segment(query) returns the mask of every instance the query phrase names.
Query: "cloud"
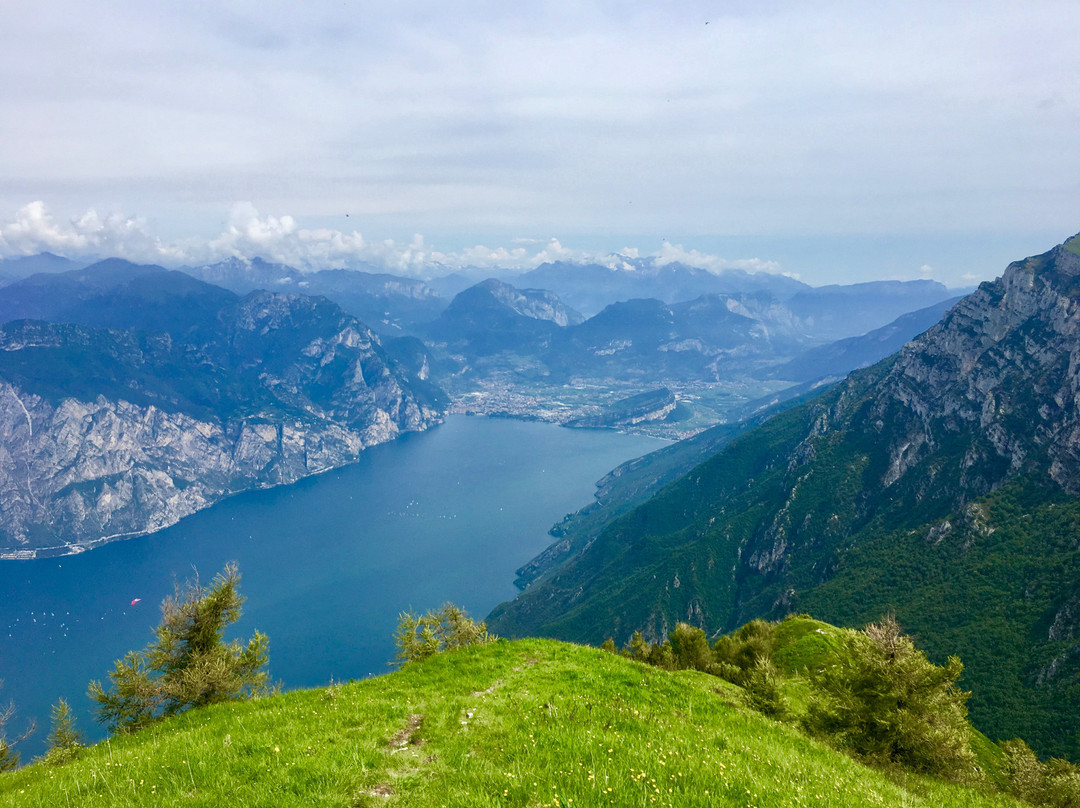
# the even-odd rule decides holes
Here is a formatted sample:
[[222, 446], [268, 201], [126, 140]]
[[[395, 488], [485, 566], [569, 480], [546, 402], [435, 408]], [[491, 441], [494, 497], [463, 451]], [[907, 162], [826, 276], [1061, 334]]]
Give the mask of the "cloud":
[[71, 256], [112, 256], [147, 262], [174, 262], [183, 258], [184, 252], [181, 248], [165, 244], [147, 232], [143, 220], [114, 213], [101, 216], [93, 207], [80, 216], [66, 221], [56, 221], [42, 201], [34, 201], [17, 210], [13, 220], [0, 226], [0, 256], [25, 255], [48, 252]]
[[250, 202], [241, 202], [232, 207], [226, 229], [207, 244], [202, 260], [209, 262], [229, 257], [258, 258], [272, 262], [287, 264], [302, 270], [312, 270], [352, 264], [378, 254], [379, 250], [366, 243], [362, 235], [355, 230], [349, 233], [328, 229], [308, 229], [299, 227], [292, 216], [262, 216]]
[[954, 232], [975, 228], [1070, 229], [1076, 217], [1079, 48], [1073, 48], [1075, 4], [1058, 0], [988, 5], [975, 15], [961, 3], [716, 3], [480, 3], [467, 10], [423, 0], [379, 4], [211, 3], [91, 3], [57, 0], [37, 7], [16, 3], [0, 16], [0, 105], [6, 118], [0, 140], [0, 206], [48, 195], [67, 210], [106, 200], [134, 209], [151, 207], [185, 226], [205, 209], [243, 199], [304, 218], [349, 209], [391, 232], [519, 233], [556, 232], [751, 234]]
[[919, 274], [921, 278], [927, 279], [931, 277], [934, 273], [934, 268], [928, 264], [924, 263], [919, 269]]
[[759, 272], [780, 273], [780, 266], [778, 262], [756, 258], [729, 260], [718, 256], [700, 252], [693, 249], [687, 250], [680, 244], [675, 246], [665, 240], [660, 250], [654, 255], [655, 262], [660, 266], [672, 263], [679, 263], [703, 269], [716, 274], [721, 274], [724, 270], [735, 269], [754, 273]]
[[398, 274], [430, 277], [466, 267], [514, 270], [527, 270], [549, 262], [595, 264], [631, 271], [646, 263], [665, 265], [676, 262], [717, 272], [732, 268], [756, 272], [778, 272], [778, 263], [755, 258], [731, 260], [666, 242], [653, 254], [628, 245], [615, 252], [582, 249], [564, 245], [558, 238], [513, 240], [511, 247], [476, 245], [453, 251], [441, 251], [428, 245], [420, 233], [407, 242], [367, 239], [359, 231], [344, 232], [331, 228], [303, 228], [294, 216], [262, 214], [250, 201], [233, 204], [223, 231], [207, 241], [191, 235], [170, 243], [150, 232], [143, 218], [114, 213], [103, 216], [93, 209], [67, 220], [56, 220], [43, 201], [35, 201], [20, 208], [10, 222], [0, 224], [0, 256], [29, 255], [47, 251], [74, 258], [118, 257], [130, 260], [174, 265], [207, 264], [230, 258], [252, 259], [257, 258], [307, 271], [344, 267], [381, 269]]

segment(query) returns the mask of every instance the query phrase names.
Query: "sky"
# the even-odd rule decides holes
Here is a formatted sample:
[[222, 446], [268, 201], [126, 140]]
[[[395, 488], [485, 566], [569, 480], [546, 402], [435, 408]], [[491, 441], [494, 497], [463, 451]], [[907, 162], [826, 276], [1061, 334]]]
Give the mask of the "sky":
[[590, 261], [620, 253], [691, 262], [706, 268], [783, 272], [815, 284], [886, 278], [931, 278], [959, 287], [998, 275], [1008, 261], [1045, 250], [1080, 231], [1080, 4], [1069, 2], [816, 2], [812, 0], [600, 2], [241, 2], [190, 0], [4, 0], [0, 19], [0, 257], [51, 251], [72, 257], [113, 255], [171, 265], [256, 256], [308, 269], [369, 263], [416, 276], [466, 265], [521, 268], [549, 260]]

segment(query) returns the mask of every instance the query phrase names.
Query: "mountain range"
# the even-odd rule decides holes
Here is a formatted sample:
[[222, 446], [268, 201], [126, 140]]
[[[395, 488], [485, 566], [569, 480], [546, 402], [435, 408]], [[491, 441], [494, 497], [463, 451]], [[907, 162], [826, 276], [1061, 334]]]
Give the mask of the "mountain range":
[[108, 260], [82, 270], [27, 278], [2, 290], [0, 308], [36, 318], [6, 321], [0, 328], [0, 553], [13, 558], [76, 552], [105, 541], [159, 529], [230, 494], [251, 488], [282, 484], [353, 461], [364, 448], [440, 421], [444, 396], [403, 347], [395, 346], [399, 359], [391, 358], [370, 329], [324, 298], [258, 291], [241, 296], [178, 272]]
[[[99, 541], [160, 528], [237, 490], [290, 481], [352, 460], [362, 447], [435, 422], [446, 408], [478, 388], [520, 389], [539, 384], [564, 397], [564, 385], [586, 380], [582, 401], [553, 417], [574, 425], [637, 428], [643, 423], [674, 430], [695, 414], [683, 394], [664, 385], [708, 384], [775, 366], [816, 340], [805, 336], [809, 325], [772, 295], [813, 296], [798, 282], [734, 274], [722, 283], [745, 291], [742, 298], [712, 294], [671, 305], [653, 297], [618, 301], [588, 319], [551, 292], [488, 279], [465, 289], [448, 302], [419, 280], [351, 270], [304, 273], [280, 264], [236, 259], [181, 271], [109, 258], [84, 268], [61, 257], [45, 255], [2, 262], [15, 278], [0, 288], [0, 383], [4, 384], [0, 525], [5, 537], [0, 551], [18, 556], [76, 551]], [[675, 278], [670, 297], [718, 283], [717, 276], [682, 266], [644, 267], [618, 273], [636, 289]], [[842, 373], [845, 361], [866, 361], [866, 353], [850, 347], [825, 370]], [[340, 307], [380, 318], [382, 337]], [[893, 297], [917, 299], [944, 289], [923, 284]], [[924, 326], [924, 319], [892, 327], [895, 341]], [[532, 278], [567, 277], [566, 268], [551, 265]], [[589, 267], [579, 288], [605, 288]], [[526, 396], [523, 411], [507, 407], [508, 414], [532, 414], [538, 410]], [[867, 350], [885, 351], [888, 341], [874, 340]], [[848, 291], [861, 301], [873, 285]], [[200, 462], [221, 472], [198, 476]], [[737, 379], [739, 386], [774, 384]]]
[[680, 620], [721, 632], [758, 616], [773, 618], [801, 610], [840, 624], [857, 625], [892, 609], [933, 653], [958, 653], [967, 666], [965, 680], [977, 693], [970, 706], [977, 726], [997, 738], [1023, 735], [1045, 754], [1076, 754], [1080, 749], [1080, 597], [1075, 570], [1080, 562], [1080, 348], [1080, 236], [1045, 253], [1010, 265], [999, 280], [985, 284], [949, 309], [942, 320], [892, 356], [725, 443], [716, 454], [602, 527], [589, 540], [549, 555], [529, 568], [530, 585], [517, 599], [496, 609], [489, 622], [499, 633], [543, 635], [598, 643], [611, 633], [621, 644], [636, 630], [661, 638]]

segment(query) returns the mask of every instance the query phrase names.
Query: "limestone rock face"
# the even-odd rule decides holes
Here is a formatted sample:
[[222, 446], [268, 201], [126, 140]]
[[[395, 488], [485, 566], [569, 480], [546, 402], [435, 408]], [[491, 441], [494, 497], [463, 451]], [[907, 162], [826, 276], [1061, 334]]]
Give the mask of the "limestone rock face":
[[1074, 240], [1043, 255], [1011, 264], [1001, 278], [980, 288], [957, 304], [939, 324], [904, 349], [889, 374], [877, 386], [871, 413], [883, 435], [889, 432], [890, 462], [881, 483], [887, 488], [945, 445], [962, 438], [967, 444], [960, 464], [968, 472], [961, 476], [962, 487], [971, 495], [980, 495], [1029, 464], [1040, 468], [1070, 493], [1080, 493], [1080, 256], [1069, 246]]
[[212, 338], [197, 344], [176, 344], [166, 335], [21, 321], [0, 326], [0, 557], [22, 558], [78, 552], [104, 542], [157, 530], [238, 491], [287, 483], [355, 461], [362, 449], [438, 423], [442, 412], [413, 389], [409, 377], [384, 354], [374, 333], [329, 302], [319, 298], [256, 292], [219, 312]]

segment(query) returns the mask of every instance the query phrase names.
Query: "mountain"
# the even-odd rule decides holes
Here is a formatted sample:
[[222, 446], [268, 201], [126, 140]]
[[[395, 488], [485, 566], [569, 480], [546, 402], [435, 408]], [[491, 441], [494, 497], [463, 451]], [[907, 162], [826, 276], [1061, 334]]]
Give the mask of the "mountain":
[[1080, 293], [1080, 236], [1045, 253], [1010, 265], [999, 280], [984, 284], [949, 310], [944, 319], [892, 356], [738, 438], [644, 504], [608, 524], [594, 540], [540, 575], [516, 600], [496, 608], [490, 624], [502, 634], [534, 633], [597, 642], [612, 632], [621, 643], [636, 629], [661, 637], [681, 619], [715, 631], [736, 626], [750, 618], [804, 611], [837, 624], [856, 625], [892, 609], [933, 654], [957, 653], [967, 665], [964, 682], [977, 692], [970, 705], [975, 724], [995, 738], [1023, 735], [1043, 754], [1078, 754], [1080, 729], [1080, 555]]
[[215, 264], [183, 268], [184, 273], [242, 295], [255, 290], [288, 291], [325, 296], [381, 333], [392, 335], [412, 334], [419, 325], [434, 320], [447, 305], [447, 300], [421, 281], [385, 273], [346, 269], [325, 270], [305, 273], [283, 264], [270, 263], [258, 258], [250, 259], [232, 258]]
[[768, 369], [765, 376], [799, 382], [811, 382], [831, 377], [842, 377], [852, 370], [868, 366], [898, 351], [909, 341], [940, 321], [944, 315], [960, 298], [956, 297], [945, 300], [925, 308], [902, 315], [891, 323], [860, 336], [843, 339], [807, 350], [784, 364]]
[[0, 259], [0, 286], [28, 276], [33, 274], [63, 272], [84, 267], [90, 262], [80, 261], [75, 261], [45, 252], [36, 255], [11, 257]]
[[36, 274], [0, 289], [0, 323], [21, 319], [34, 319], [60, 323], [73, 323], [96, 328], [131, 328], [168, 332], [178, 338], [211, 323], [220, 309], [238, 300], [237, 295], [219, 287], [199, 281], [184, 273], [152, 265], [138, 265], [119, 259], [107, 259], [82, 269], [50, 274]]
[[610, 304], [636, 298], [654, 298], [666, 303], [677, 303], [712, 294], [733, 295], [748, 294], [763, 294], [782, 301], [810, 287], [789, 277], [770, 273], [749, 273], [739, 270], [725, 270], [719, 274], [678, 263], [658, 264], [655, 260], [620, 257], [619, 263], [613, 266], [559, 262], [546, 263], [511, 280], [518, 283], [552, 290], [571, 305], [587, 314], [595, 314]]
[[767, 329], [752, 319], [732, 311], [724, 298], [708, 296], [682, 304], [668, 305], [657, 299], [634, 299], [610, 305], [588, 320], [559, 334], [544, 360], [557, 378], [579, 377], [637, 379], [645, 383], [662, 384], [669, 381], [716, 380], [727, 371], [739, 372], [773, 352]]
[[[748, 707], [742, 688], [698, 671], [666, 671], [599, 650], [538, 639], [473, 646], [435, 655], [379, 677], [196, 709], [82, 750], [65, 764], [46, 760], [0, 776], [0, 805], [36, 808], [64, 805], [72, 792], [82, 808], [140, 805], [395, 806], [695, 806], [810, 806], [814, 808], [865, 808], [868, 804], [912, 808], [1020, 808], [1023, 803], [977, 788], [910, 773], [876, 770]], [[982, 738], [990, 763], [1001, 764], [1002, 753]], [[811, 646], [829, 627], [810, 632], [803, 644]]]
[[438, 318], [423, 329], [423, 334], [432, 340], [446, 345], [447, 350], [474, 358], [503, 353], [538, 355], [546, 350], [561, 328], [583, 321], [580, 314], [566, 306], [549, 291], [532, 289], [520, 290], [501, 281], [488, 279], [460, 292]]
[[[285, 483], [354, 461], [364, 448], [439, 421], [443, 394], [429, 382], [416, 383], [421, 371], [401, 365], [386, 354], [373, 331], [326, 299], [256, 291], [242, 298], [218, 289], [221, 306], [192, 328], [182, 316], [177, 334], [19, 320], [0, 326], [0, 553], [9, 558], [73, 553], [106, 541], [156, 530], [235, 492]], [[148, 294], [145, 309], [130, 312], [136, 322], [153, 310], [154, 294]], [[128, 267], [123, 267], [120, 298], [129, 293]], [[174, 279], [151, 267], [142, 277]], [[187, 277], [197, 291], [208, 286]]]
[[277, 291], [297, 291], [300, 283], [304, 280], [305, 274], [287, 265], [265, 261], [261, 258], [247, 259], [235, 257], [208, 265], [182, 267], [183, 272], [205, 282], [228, 289], [240, 295], [258, 290]]
[[772, 356], [773, 346], [766, 327], [731, 309], [738, 308], [725, 298], [710, 296], [670, 306], [657, 299], [634, 299], [612, 304], [587, 320], [548, 290], [520, 289], [490, 278], [458, 294], [440, 317], [421, 332], [444, 351], [463, 356], [473, 377], [509, 373], [527, 381], [540, 378], [559, 384], [574, 378], [615, 378], [662, 384], [667, 380], [716, 379], [728, 366], [750, 363]]
[[[845, 312], [856, 309], [861, 313], [843, 318], [849, 331], [927, 299], [937, 299], [945, 289], [939, 284], [886, 282], [826, 288], [819, 299], [811, 288], [792, 294], [798, 311], [763, 290], [733, 294], [708, 293], [687, 301], [669, 304], [658, 298], [633, 298], [609, 304], [586, 320], [552, 292], [534, 289], [522, 291], [500, 280], [488, 279], [459, 293], [437, 320], [420, 328], [421, 334], [449, 353], [459, 356], [464, 373], [475, 380], [516, 378], [521, 383], [573, 384], [578, 380], [614, 379], [643, 386], [729, 381], [745, 374], [760, 379], [816, 380], [830, 373], [841, 374], [881, 357], [930, 325], [944, 309], [940, 301], [912, 317], [849, 344], [831, 345], [817, 354], [802, 354], [842, 328], [820, 309], [830, 301]], [[570, 272], [567, 267], [549, 267], [550, 272]], [[819, 365], [823, 372], [808, 377]]]
[[631, 426], [641, 423], [661, 420], [670, 418], [675, 414], [677, 407], [676, 396], [666, 388], [659, 388], [619, 400], [607, 406], [598, 414], [579, 418], [569, 421], [565, 426], [581, 428], [613, 428]]
[[805, 331], [818, 340], [836, 340], [859, 335], [887, 324], [903, 314], [928, 307], [957, 296], [940, 283], [928, 280], [910, 281], [878, 281], [846, 285], [831, 285], [810, 288], [799, 292], [786, 301], [787, 308], [804, 324]]

